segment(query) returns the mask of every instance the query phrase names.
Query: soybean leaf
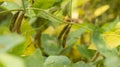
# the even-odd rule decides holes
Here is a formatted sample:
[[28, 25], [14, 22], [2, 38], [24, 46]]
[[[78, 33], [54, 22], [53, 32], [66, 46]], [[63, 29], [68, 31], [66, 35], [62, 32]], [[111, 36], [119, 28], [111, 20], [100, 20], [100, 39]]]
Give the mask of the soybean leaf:
[[87, 29], [82, 28], [78, 28], [78, 29], [69, 33], [68, 36], [67, 40], [66, 45], [69, 45], [69, 47], [67, 47], [67, 48], [62, 50], [62, 51], [60, 52], [65, 53], [71, 50], [74, 44], [78, 39], [86, 30]]
[[25, 59], [26, 67], [43, 67], [43, 61], [44, 63], [43, 57], [40, 50], [36, 50], [34, 54], [33, 52], [33, 54], [29, 56], [24, 58]]
[[0, 60], [0, 67], [4, 67], [3, 62], [2, 64]]
[[95, 66], [90, 63], [78, 62], [76, 63], [75, 63], [65, 66], [68, 67], [97, 67]]
[[23, 54], [25, 47], [24, 43], [22, 43], [14, 47], [9, 51], [7, 51], [11, 54], [13, 54], [19, 56]]
[[56, 1], [57, 0], [44, 0], [46, 1], [42, 0], [35, 0], [33, 6], [33, 7], [37, 8], [46, 9], [52, 6]]
[[88, 59], [91, 59], [93, 57], [94, 53], [94, 51], [87, 48], [87, 46], [83, 45], [78, 45], [77, 48], [81, 55]]
[[113, 66], [117, 67], [120, 67], [120, 56], [119, 58], [116, 54], [115, 56], [109, 57], [106, 58], [104, 63], [105, 67], [115, 67]]
[[19, 45], [19, 44], [24, 42], [24, 37], [16, 34], [11, 34], [7, 35], [4, 35], [0, 36], [0, 52], [4, 52], [9, 50], [10, 49], [11, 49], [16, 46]]
[[71, 10], [71, 2], [69, 0], [66, 5], [65, 3], [65, 5], [63, 9], [63, 15], [66, 16], [66, 15], [70, 16]]
[[116, 24], [119, 22], [119, 18], [118, 16], [115, 20], [109, 23], [107, 23], [102, 26], [102, 30], [105, 31], [114, 31], [115, 29]]
[[87, 30], [83, 28], [80, 28], [76, 30], [69, 33], [67, 40], [67, 45], [71, 45], [75, 43], [80, 36]]
[[61, 18], [54, 15], [52, 15], [52, 14], [45, 11], [41, 11], [38, 15], [38, 17], [44, 18], [45, 19], [51, 22], [48, 23], [50, 24], [54, 27], [57, 27], [59, 24], [65, 22], [61, 19], [59, 19]]
[[100, 53], [107, 57], [117, 55], [117, 54], [116, 50], [111, 50], [107, 48], [106, 44], [103, 39], [100, 35], [100, 31], [97, 27], [93, 30], [92, 37], [92, 41], [97, 49]]
[[46, 60], [44, 64], [44, 67], [62, 67], [71, 63], [71, 61], [65, 56], [49, 56]]
[[19, 9], [21, 7], [19, 5], [13, 2], [5, 2], [0, 6], [8, 10]]
[[0, 35], [6, 34], [10, 33], [10, 31], [8, 27], [4, 26], [0, 26]]
[[94, 13], [94, 16], [97, 17], [101, 15], [107, 11], [110, 7], [110, 5], [106, 5], [108, 4], [104, 5], [96, 9]]
[[3, 66], [4, 67], [25, 67], [25, 65], [23, 59], [9, 54], [3, 53], [4, 54], [0, 54], [0, 61]]
[[25, 21], [23, 21], [21, 25], [21, 33], [22, 31], [25, 35], [28, 34], [30, 35], [35, 34], [35, 31], [32, 27], [29, 22]]
[[56, 38], [54, 36], [50, 36], [46, 34], [42, 35], [42, 40], [41, 38], [42, 42], [42, 45], [44, 49], [45, 52], [49, 55], [56, 55], [57, 54], [59, 50], [59, 46], [58, 46]]

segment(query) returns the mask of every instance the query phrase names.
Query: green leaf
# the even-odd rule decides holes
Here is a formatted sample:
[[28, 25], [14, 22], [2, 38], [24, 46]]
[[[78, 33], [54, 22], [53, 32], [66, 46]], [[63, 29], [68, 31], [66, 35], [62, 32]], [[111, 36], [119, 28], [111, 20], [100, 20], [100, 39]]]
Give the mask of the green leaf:
[[8, 10], [19, 9], [21, 7], [19, 5], [13, 2], [5, 2], [0, 6], [6, 8]]
[[26, 44], [25, 46], [23, 42], [22, 44], [20, 44], [14, 47], [9, 51], [7, 51], [11, 54], [13, 54], [19, 56], [23, 54], [25, 49]]
[[25, 67], [25, 65], [23, 61], [24, 60], [18, 57], [14, 56], [13, 56], [9, 54], [0, 54], [0, 61], [3, 65], [5, 67]]
[[101, 36], [100, 33], [99, 29], [97, 27], [93, 30], [92, 37], [92, 41], [97, 49], [100, 53], [107, 57], [112, 56], [118, 55], [117, 54], [116, 49], [114, 50], [115, 49], [112, 50], [108, 49], [105, 42]]
[[102, 26], [102, 31], [103, 29], [106, 33], [106, 31], [111, 31], [115, 30], [115, 27], [116, 25], [119, 21], [119, 17], [117, 17], [113, 22], [107, 23]]
[[43, 57], [40, 50], [36, 50], [36, 52], [29, 56], [24, 58], [25, 59], [26, 67], [43, 67], [43, 61], [44, 63]]
[[44, 67], [64, 67], [62, 66], [67, 65], [71, 63], [71, 61], [65, 56], [49, 56], [46, 60], [44, 64]]
[[78, 39], [86, 30], [87, 29], [81, 28], [78, 29], [69, 33], [67, 40], [67, 45], [71, 45], [75, 43]]
[[104, 52], [108, 50], [107, 49], [106, 45], [104, 41], [100, 35], [100, 33], [99, 29], [96, 28], [96, 30], [95, 28], [92, 34], [92, 41], [99, 52], [100, 51], [102, 53], [106, 53]]
[[38, 15], [38, 17], [44, 18], [45, 19], [51, 22], [48, 23], [50, 24], [54, 27], [57, 27], [59, 24], [65, 22], [63, 20], [56, 16], [49, 13], [45, 11], [41, 11]]
[[3, 62], [2, 64], [0, 60], [0, 67], [4, 67]]
[[63, 9], [63, 15], [66, 16], [68, 15], [69, 17], [71, 13], [71, 7], [72, 9], [71, 4], [71, 2], [69, 0], [65, 5]]
[[95, 66], [89, 63], [78, 63], [80, 62], [77, 63], [72, 65], [72, 67], [95, 67]]
[[94, 51], [87, 48], [87, 46], [83, 45], [78, 45], [77, 48], [81, 55], [88, 59], [91, 59], [93, 57], [94, 53]]
[[33, 3], [33, 7], [37, 8], [46, 9], [52, 6], [56, 1], [57, 0], [35, 0], [34, 5]]
[[61, 6], [61, 3], [66, 0], [56, 0], [53, 6]]
[[120, 67], [120, 57], [116, 56], [114, 56], [106, 58], [105, 62], [104, 63], [105, 67]]
[[74, 63], [70, 65], [69, 65], [65, 67], [97, 67], [95, 66], [90, 63], [78, 62], [76, 63]]
[[19, 44], [24, 42], [24, 37], [21, 36], [16, 34], [10, 34], [8, 35], [4, 35], [0, 36], [0, 52], [4, 52], [9, 50], [10, 49], [11, 49], [16, 46], [19, 45]]
[[35, 31], [33, 27], [32, 29], [32, 27], [28, 21], [23, 21], [21, 25], [21, 30], [23, 34], [24, 32], [25, 37], [27, 34], [31, 35], [35, 34]]
[[48, 34], [44, 34], [43, 36], [42, 34], [42, 40], [41, 38], [42, 42], [42, 45], [44, 49], [45, 53], [47, 53], [49, 55], [56, 55], [58, 53], [59, 49], [59, 47], [57, 43], [56, 38], [53, 36], [49, 36]]
[[73, 31], [68, 34], [68, 36], [67, 40], [66, 45], [70, 46], [64, 49], [63, 50], [62, 48], [60, 53], [64, 53], [62, 54], [69, 52], [72, 48], [74, 44], [79, 38], [86, 30], [87, 29], [85, 29], [81, 27], [82, 28], [79, 27], [78, 29]]
[[9, 27], [4, 26], [0, 26], [0, 35], [2, 35], [10, 33], [9, 29], [7, 28]]
[[34, 10], [27, 10], [25, 15], [30, 18], [29, 21], [30, 21], [35, 18], [37, 17], [33, 17], [37, 15], [35, 14]]

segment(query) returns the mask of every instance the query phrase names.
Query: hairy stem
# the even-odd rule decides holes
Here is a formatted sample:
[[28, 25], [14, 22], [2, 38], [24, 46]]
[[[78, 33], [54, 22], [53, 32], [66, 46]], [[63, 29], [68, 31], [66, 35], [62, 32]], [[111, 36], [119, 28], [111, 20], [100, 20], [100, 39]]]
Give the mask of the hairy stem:
[[99, 54], [100, 53], [96, 51], [96, 52], [90, 61], [93, 62], [98, 58]]

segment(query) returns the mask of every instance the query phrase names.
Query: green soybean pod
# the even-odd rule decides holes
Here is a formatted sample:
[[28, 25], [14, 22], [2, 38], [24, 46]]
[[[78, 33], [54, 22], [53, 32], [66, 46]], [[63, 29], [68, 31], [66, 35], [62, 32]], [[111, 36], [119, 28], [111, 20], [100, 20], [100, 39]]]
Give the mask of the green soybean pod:
[[20, 12], [18, 10], [13, 16], [10, 22], [9, 28], [12, 33], [13, 31], [13, 29], [17, 18]]

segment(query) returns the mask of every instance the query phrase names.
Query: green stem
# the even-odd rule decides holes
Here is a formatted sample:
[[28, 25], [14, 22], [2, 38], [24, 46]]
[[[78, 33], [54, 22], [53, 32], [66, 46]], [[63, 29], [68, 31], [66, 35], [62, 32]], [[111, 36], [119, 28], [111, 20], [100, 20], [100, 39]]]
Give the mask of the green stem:
[[22, 3], [23, 7], [25, 13], [26, 11], [25, 4], [24, 0], [22, 0]]
[[100, 53], [96, 51], [95, 55], [94, 55], [90, 61], [93, 62], [97, 59], [100, 54], [98, 54]]
[[6, 13], [14, 11], [24, 11], [21, 9], [16, 9], [12, 10], [9, 10], [1, 11], [0, 14]]

